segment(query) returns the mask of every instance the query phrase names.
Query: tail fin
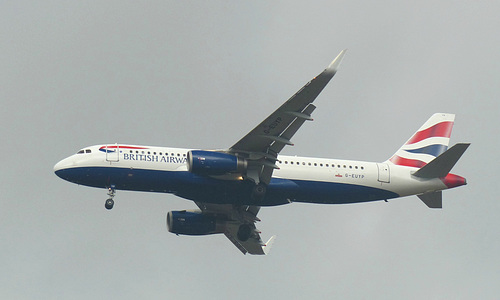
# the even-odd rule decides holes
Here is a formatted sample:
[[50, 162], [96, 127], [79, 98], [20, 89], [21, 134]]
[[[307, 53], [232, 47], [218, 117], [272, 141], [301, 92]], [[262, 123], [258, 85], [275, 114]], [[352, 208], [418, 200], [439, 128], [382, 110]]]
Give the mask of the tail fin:
[[437, 113], [430, 117], [408, 141], [385, 163], [391, 163], [397, 165], [420, 168], [430, 162], [448, 149], [450, 137], [454, 122], [455, 114]]

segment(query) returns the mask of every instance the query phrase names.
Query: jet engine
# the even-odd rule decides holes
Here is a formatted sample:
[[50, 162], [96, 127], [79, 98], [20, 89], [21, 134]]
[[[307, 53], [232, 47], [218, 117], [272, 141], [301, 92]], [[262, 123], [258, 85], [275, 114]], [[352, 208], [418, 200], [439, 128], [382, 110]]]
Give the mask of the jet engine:
[[207, 235], [212, 234], [223, 233], [225, 229], [225, 221], [215, 217], [216, 216], [209, 216], [205, 215], [200, 212], [196, 211], [170, 211], [167, 215], [167, 227], [169, 231], [176, 234], [189, 235]]
[[208, 176], [212, 176], [223, 175], [233, 173], [242, 173], [246, 171], [247, 167], [247, 161], [243, 158], [238, 157], [234, 155], [225, 153], [212, 151], [195, 150], [187, 152], [187, 163], [189, 171], [196, 174]]

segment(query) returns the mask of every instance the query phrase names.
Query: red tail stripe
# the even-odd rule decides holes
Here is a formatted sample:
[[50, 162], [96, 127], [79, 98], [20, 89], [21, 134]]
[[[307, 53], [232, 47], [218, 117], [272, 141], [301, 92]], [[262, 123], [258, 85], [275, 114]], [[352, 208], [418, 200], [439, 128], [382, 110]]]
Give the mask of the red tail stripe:
[[411, 144], [416, 143], [430, 137], [445, 137], [449, 138], [450, 137], [453, 125], [453, 122], [447, 121], [446, 122], [442, 122], [435, 125], [424, 130], [417, 132], [407, 143], [407, 144]]
[[400, 157], [400, 156], [395, 155], [389, 160], [392, 162], [397, 165], [404, 166], [420, 168], [427, 164], [426, 163], [419, 160], [408, 159]]

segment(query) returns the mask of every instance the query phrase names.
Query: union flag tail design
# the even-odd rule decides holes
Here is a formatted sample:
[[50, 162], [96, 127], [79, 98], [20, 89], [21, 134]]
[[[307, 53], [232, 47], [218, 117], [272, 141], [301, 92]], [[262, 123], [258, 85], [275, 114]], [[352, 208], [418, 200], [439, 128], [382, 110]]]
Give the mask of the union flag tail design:
[[454, 114], [436, 113], [429, 118], [424, 124], [386, 163], [391, 163], [397, 165], [419, 168], [423, 167], [435, 158], [448, 149], [449, 142], [455, 116]]

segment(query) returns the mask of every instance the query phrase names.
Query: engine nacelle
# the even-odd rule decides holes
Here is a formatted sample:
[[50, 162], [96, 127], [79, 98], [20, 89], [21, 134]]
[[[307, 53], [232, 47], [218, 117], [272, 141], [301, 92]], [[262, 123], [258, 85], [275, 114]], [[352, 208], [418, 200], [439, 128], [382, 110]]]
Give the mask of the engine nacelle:
[[169, 231], [176, 234], [191, 235], [206, 235], [219, 233], [223, 233], [225, 229], [225, 221], [219, 219], [213, 216], [209, 216], [205, 215], [200, 212], [188, 211], [170, 211], [167, 215], [167, 227]]
[[244, 173], [247, 168], [247, 161], [243, 158], [238, 157], [234, 155], [220, 152], [197, 150], [189, 151], [187, 155], [187, 160], [188, 170], [193, 173], [203, 175], [223, 175], [233, 173]]

